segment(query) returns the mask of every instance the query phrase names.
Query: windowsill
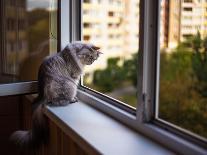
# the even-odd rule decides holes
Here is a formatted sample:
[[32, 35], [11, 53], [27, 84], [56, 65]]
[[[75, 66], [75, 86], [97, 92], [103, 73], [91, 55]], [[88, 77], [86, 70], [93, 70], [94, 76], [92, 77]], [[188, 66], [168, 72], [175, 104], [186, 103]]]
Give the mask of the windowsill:
[[82, 140], [86, 142], [96, 150], [102, 154], [149, 154], [158, 155], [165, 154], [163, 155], [170, 154], [175, 154], [170, 151], [149, 139], [120, 123], [109, 116], [84, 103], [80, 101], [80, 102], [76, 103], [63, 107], [47, 107], [45, 112], [48, 117], [58, 123], [59, 128], [63, 127], [67, 130], [71, 130]]

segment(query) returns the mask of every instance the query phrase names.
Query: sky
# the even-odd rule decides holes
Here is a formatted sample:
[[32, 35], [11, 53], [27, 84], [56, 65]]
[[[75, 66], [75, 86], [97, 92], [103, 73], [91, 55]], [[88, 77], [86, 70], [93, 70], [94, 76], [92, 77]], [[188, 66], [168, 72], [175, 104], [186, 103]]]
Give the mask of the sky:
[[27, 0], [27, 10], [32, 10], [38, 8], [44, 8], [48, 10], [52, 7], [57, 6], [56, 3], [57, 5], [57, 0]]

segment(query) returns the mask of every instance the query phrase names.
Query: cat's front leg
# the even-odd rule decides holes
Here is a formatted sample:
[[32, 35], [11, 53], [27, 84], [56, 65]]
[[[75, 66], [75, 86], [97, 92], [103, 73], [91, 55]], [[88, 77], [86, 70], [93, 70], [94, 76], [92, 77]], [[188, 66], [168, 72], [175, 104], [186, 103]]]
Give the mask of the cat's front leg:
[[53, 101], [48, 102], [47, 105], [52, 106], [65, 106], [71, 103], [67, 101], [69, 100], [57, 99], [53, 99]]
[[66, 105], [78, 102], [78, 98], [76, 96], [72, 99], [55, 99], [57, 100], [53, 102], [53, 105], [58, 106], [66, 106]]

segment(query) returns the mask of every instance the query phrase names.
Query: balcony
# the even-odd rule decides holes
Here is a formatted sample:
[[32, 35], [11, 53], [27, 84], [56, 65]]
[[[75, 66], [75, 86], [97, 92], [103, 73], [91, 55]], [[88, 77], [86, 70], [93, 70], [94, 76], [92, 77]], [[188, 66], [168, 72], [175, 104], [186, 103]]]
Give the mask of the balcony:
[[[139, 153], [141, 154], [147, 150], [148, 153], [163, 155], [172, 153], [169, 150], [165, 149], [153, 142], [152, 142], [136, 132], [128, 128], [124, 125], [120, 123], [108, 116], [91, 107], [90, 103], [83, 103], [81, 100], [80, 102], [63, 107], [45, 107], [45, 115], [48, 119], [50, 132], [49, 131], [50, 139], [48, 144], [41, 147], [35, 151], [29, 151], [23, 152], [27, 155], [65, 155], [72, 154], [70, 155], [103, 154], [129, 154], [131, 155]], [[22, 124], [21, 129], [27, 129], [31, 128], [32, 100], [34, 99], [34, 95], [28, 95], [20, 97], [8, 97], [0, 98], [0, 101], [5, 103], [7, 102], [10, 104], [5, 104], [1, 109], [0, 114], [15, 114], [14, 117], [16, 119], [7, 119], [10, 123], [15, 121], [17, 123], [10, 125], [11, 130], [7, 131], [7, 135], [5, 138], [13, 131], [21, 127], [17, 124]], [[79, 98], [82, 100], [83, 96], [83, 92], [80, 91], [78, 94]], [[16, 155], [23, 154], [14, 149], [13, 149]], [[4, 122], [4, 127], [8, 126], [8, 122]], [[21, 105], [21, 114], [19, 111], [18, 106]], [[1, 130], [1, 138], [2, 136], [2, 128]], [[0, 153], [6, 154], [6, 152], [2, 152]], [[6, 146], [4, 144], [0, 146]], [[19, 102], [21, 98], [21, 103]], [[7, 118], [3, 118], [4, 120]]]

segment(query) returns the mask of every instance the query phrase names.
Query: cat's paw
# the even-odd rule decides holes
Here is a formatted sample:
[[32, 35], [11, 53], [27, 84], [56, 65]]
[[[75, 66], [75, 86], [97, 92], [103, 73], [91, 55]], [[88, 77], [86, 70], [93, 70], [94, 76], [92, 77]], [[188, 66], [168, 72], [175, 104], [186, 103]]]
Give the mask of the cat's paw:
[[61, 100], [57, 101], [49, 102], [48, 103], [47, 105], [52, 107], [61, 106], [68, 106], [66, 105], [71, 104], [66, 100]]
[[69, 102], [72, 103], [78, 102], [78, 98], [76, 97], [75, 97]]

